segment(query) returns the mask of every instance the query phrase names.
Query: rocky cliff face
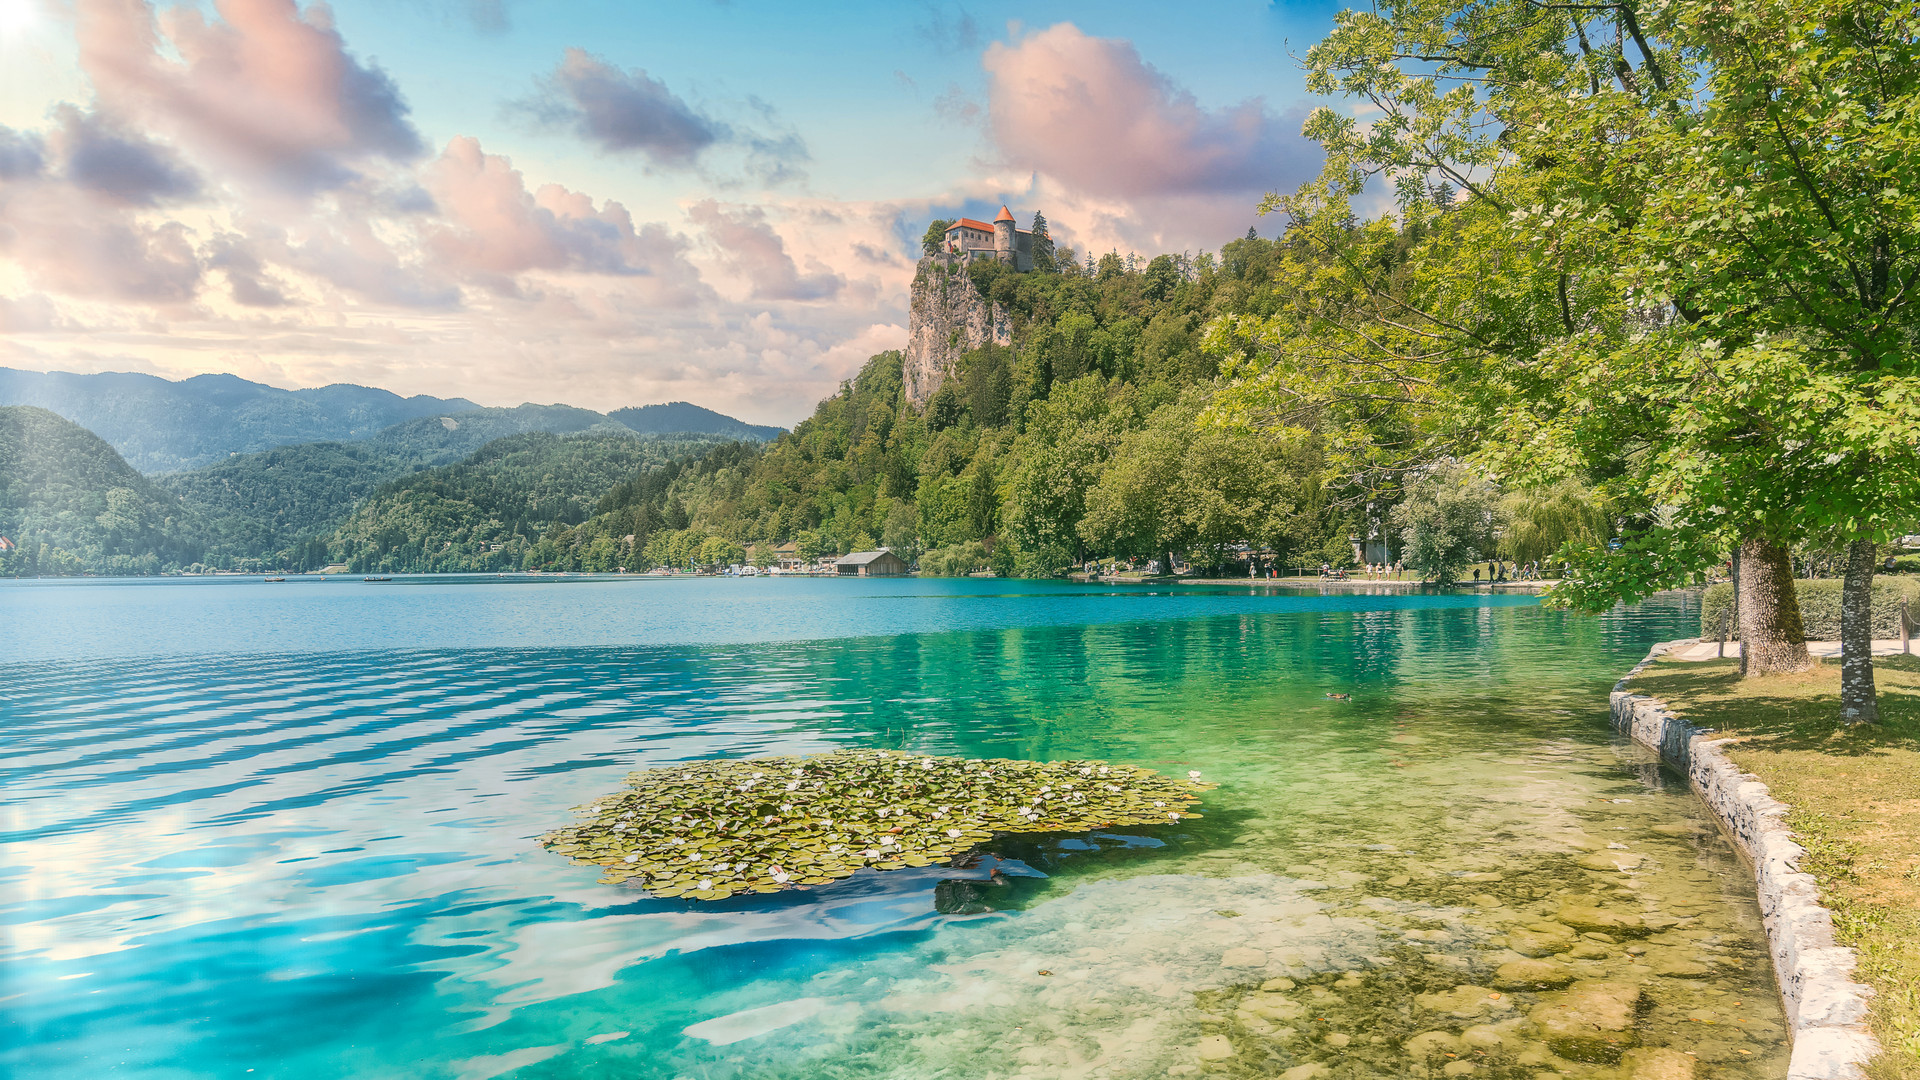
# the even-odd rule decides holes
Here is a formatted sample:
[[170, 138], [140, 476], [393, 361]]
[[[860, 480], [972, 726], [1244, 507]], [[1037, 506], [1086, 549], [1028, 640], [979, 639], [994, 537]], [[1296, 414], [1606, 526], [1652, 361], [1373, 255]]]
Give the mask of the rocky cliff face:
[[945, 379], [954, 373], [961, 355], [989, 343], [1011, 345], [1011, 326], [1007, 313], [978, 294], [959, 259], [948, 256], [933, 256], [920, 259], [910, 295], [909, 340], [903, 368], [904, 394], [915, 407], [924, 407]]

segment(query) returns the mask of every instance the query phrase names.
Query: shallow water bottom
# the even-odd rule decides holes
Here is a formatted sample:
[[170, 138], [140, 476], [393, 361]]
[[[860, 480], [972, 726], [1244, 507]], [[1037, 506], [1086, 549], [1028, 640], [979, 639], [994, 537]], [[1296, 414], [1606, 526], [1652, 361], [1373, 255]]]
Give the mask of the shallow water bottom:
[[[1007, 850], [1013, 867], [1059, 864], [1069, 878], [1087, 874], [1086, 859], [1105, 853], [1105, 870], [1092, 880], [984, 884], [977, 864], [947, 878], [980, 913], [909, 948], [739, 992], [749, 998], [800, 992], [687, 1028], [695, 1049], [680, 1060], [683, 1076], [1064, 1077], [1178, 1076], [1595, 1078], [1768, 1077], [1784, 1076], [1789, 1045], [1755, 904], [1741, 888], [1744, 870], [1700, 803], [1636, 745], [1546, 750], [1545, 759], [1464, 757], [1447, 765], [1443, 791], [1472, 786], [1475, 766], [1509, 774], [1550, 766], [1554, 784], [1532, 791], [1485, 777], [1496, 797], [1470, 807], [1442, 798], [1425, 818], [1350, 819], [1333, 832], [1293, 815], [1241, 816], [1232, 843], [1183, 855], [1187, 873], [1155, 872], [1166, 857], [1133, 837], [1057, 838]], [[661, 1065], [658, 1046], [634, 1045], [633, 1053]]]

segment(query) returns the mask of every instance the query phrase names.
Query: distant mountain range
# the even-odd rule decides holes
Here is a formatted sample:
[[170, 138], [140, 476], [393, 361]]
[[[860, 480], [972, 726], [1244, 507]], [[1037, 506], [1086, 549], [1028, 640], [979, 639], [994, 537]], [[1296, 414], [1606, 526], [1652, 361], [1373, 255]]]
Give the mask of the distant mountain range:
[[567, 434], [605, 427], [649, 434], [691, 434], [768, 442], [783, 430], [777, 427], [754, 425], [684, 402], [620, 409], [609, 415], [563, 405], [523, 405], [513, 409], [485, 409], [463, 398], [402, 397], [385, 390], [349, 384], [288, 391], [222, 373], [175, 381], [138, 373], [43, 373], [0, 368], [0, 406], [39, 406], [70, 420], [105, 440], [135, 469], [148, 475], [196, 469], [231, 457], [304, 443], [375, 441], [414, 468], [454, 461], [493, 439], [533, 431]]
[[750, 443], [719, 436], [639, 433], [587, 410], [532, 405], [410, 420], [359, 442], [316, 441], [230, 457], [198, 470], [148, 477], [131, 468], [109, 444], [76, 423], [38, 406], [0, 406], [0, 574], [152, 574], [199, 565], [313, 569], [340, 558], [380, 571], [520, 569], [544, 535], [585, 521], [615, 486], [641, 484], [648, 471], [719, 448], [755, 453]]
[[785, 429], [775, 426], [749, 424], [702, 407], [685, 402], [669, 403], [617, 409], [606, 415], [636, 432], [647, 434], [673, 434], [684, 433], [707, 434], [728, 438], [767, 442], [779, 436]]

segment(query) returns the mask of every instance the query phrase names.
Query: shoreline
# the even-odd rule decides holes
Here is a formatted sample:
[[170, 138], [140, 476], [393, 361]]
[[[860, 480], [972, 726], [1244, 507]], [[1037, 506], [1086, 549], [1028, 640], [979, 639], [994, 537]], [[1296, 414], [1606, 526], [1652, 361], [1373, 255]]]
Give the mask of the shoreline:
[[1701, 642], [1693, 638], [1660, 643], [1616, 684], [1610, 696], [1611, 723], [1616, 730], [1660, 754], [1661, 760], [1682, 773], [1754, 869], [1756, 890], [1792, 1043], [1788, 1080], [1852, 1080], [1866, 1076], [1864, 1066], [1882, 1049], [1865, 1024], [1872, 989], [1852, 979], [1858, 958], [1855, 950], [1836, 944], [1832, 913], [1822, 904], [1816, 881], [1798, 866], [1806, 852], [1784, 823], [1790, 808], [1772, 797], [1766, 784], [1751, 774], [1742, 773], [1722, 752], [1723, 741], [1674, 714], [1663, 700], [1628, 690], [1633, 679], [1663, 655]]

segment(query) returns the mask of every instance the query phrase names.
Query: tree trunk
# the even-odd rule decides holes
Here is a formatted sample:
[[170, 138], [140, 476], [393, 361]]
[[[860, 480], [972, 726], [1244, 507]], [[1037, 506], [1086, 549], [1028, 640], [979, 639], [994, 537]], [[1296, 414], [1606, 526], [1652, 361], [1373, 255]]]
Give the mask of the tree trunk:
[[1740, 619], [1744, 676], [1749, 677], [1806, 670], [1813, 665], [1805, 644], [1804, 626], [1797, 601], [1791, 560], [1785, 548], [1762, 539], [1752, 538], [1741, 541]]
[[1840, 693], [1842, 720], [1849, 724], [1878, 723], [1877, 698], [1872, 659], [1872, 630], [1871, 599], [1874, 570], [1875, 544], [1869, 540], [1856, 540], [1849, 545], [1843, 584], [1841, 623], [1842, 664]]
[[[1737, 638], [1740, 632], [1741, 620], [1740, 592], [1742, 579], [1740, 546], [1736, 545], [1732, 554], [1733, 622], [1733, 635]], [[1740, 675], [1744, 677], [1746, 673], [1747, 653], [1743, 647], [1739, 660], [1738, 670]]]

